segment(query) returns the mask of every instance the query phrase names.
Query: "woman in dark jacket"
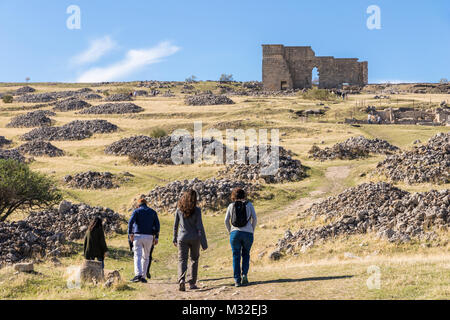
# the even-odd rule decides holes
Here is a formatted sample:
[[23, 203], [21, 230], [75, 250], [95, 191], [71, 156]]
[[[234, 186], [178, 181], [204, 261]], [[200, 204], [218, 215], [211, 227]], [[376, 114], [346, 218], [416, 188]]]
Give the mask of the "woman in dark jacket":
[[192, 189], [183, 193], [178, 203], [178, 207], [175, 216], [175, 220], [173, 232], [173, 242], [176, 247], [178, 247], [178, 275], [179, 291], [185, 291], [185, 279], [188, 267], [188, 256], [190, 255], [191, 260], [190, 269], [190, 278], [188, 281], [191, 290], [198, 289], [196, 285], [197, 279], [199, 258], [200, 254], [200, 245], [204, 251], [208, 246], [204, 227], [202, 222], [201, 211], [196, 205], [197, 203], [197, 193]]
[[108, 250], [106, 243], [102, 223], [102, 219], [99, 217], [95, 217], [91, 222], [86, 233], [84, 240], [84, 255], [85, 259], [90, 260], [97, 260], [102, 262], [102, 267], [104, 267], [104, 263], [105, 255]]

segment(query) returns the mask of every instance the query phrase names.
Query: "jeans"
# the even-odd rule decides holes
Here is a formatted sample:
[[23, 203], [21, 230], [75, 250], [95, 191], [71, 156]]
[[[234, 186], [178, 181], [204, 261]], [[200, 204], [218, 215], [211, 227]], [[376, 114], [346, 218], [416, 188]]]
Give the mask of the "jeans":
[[134, 259], [134, 266], [135, 276], [140, 276], [145, 277], [144, 273], [147, 269], [149, 264], [149, 257], [151, 249], [153, 245], [153, 236], [151, 235], [139, 234], [135, 234], [133, 243]]
[[198, 239], [196, 240], [184, 240], [178, 241], [178, 282], [185, 282], [185, 278], [188, 270], [188, 262], [189, 254], [191, 261], [189, 270], [190, 275], [190, 279], [188, 279], [188, 284], [195, 285], [197, 281], [198, 269], [199, 260], [200, 252], [200, 240]]
[[245, 232], [236, 230], [230, 233], [230, 242], [232, 250], [233, 256], [233, 262], [234, 278], [236, 282], [241, 283], [241, 256], [242, 258], [242, 275], [247, 275], [249, 270], [250, 256], [250, 252], [253, 242], [254, 238], [253, 233]]

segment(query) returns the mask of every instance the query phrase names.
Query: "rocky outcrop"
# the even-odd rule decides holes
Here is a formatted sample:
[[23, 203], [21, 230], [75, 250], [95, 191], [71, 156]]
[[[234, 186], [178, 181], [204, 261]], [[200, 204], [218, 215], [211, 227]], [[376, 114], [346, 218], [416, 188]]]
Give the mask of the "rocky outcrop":
[[196, 95], [191, 95], [186, 97], [185, 100], [185, 104], [187, 105], [194, 106], [215, 105], [234, 104], [234, 102], [230, 99], [224, 95], [204, 94], [198, 94]]
[[36, 141], [31, 141], [21, 145], [17, 149], [20, 153], [38, 157], [44, 156], [53, 157], [59, 157], [64, 156], [64, 151], [56, 147], [48, 142], [42, 141], [38, 141], [34, 140]]
[[54, 112], [41, 110], [33, 111], [25, 114], [19, 115], [11, 119], [10, 123], [7, 124], [7, 127], [18, 128], [28, 128], [35, 127], [52, 126], [52, 120], [48, 117], [56, 115]]
[[107, 104], [103, 104], [91, 107], [87, 109], [85, 109], [79, 112], [81, 114], [118, 114], [137, 113], [142, 112], [145, 110], [144, 109], [132, 103], [105, 103]]
[[71, 111], [79, 110], [91, 107], [91, 104], [88, 103], [84, 101], [74, 97], [72, 97], [60, 102], [59, 102], [54, 106], [53, 110], [58, 111], [64, 112]]
[[7, 139], [3, 136], [0, 136], [0, 149], [4, 147], [5, 146], [9, 145], [13, 142], [12, 141]]
[[10, 159], [15, 160], [21, 162], [25, 162], [26, 159], [25, 158], [20, 152], [14, 149], [10, 150], [6, 149], [0, 149], [0, 159]]
[[115, 177], [112, 173], [108, 172], [97, 172], [90, 171], [86, 172], [78, 173], [73, 176], [72, 175], [68, 175], [64, 177], [64, 181], [68, 186], [72, 188], [87, 189], [110, 189], [119, 187], [117, 186]]

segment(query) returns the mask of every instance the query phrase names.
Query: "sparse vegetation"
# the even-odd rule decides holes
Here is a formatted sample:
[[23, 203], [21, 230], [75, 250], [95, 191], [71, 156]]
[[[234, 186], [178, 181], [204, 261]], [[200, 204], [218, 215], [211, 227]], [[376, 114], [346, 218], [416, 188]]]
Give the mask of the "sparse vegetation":
[[333, 101], [337, 99], [336, 95], [325, 89], [311, 88], [305, 92], [301, 93], [302, 98], [308, 100]]
[[167, 135], [167, 133], [164, 129], [158, 128], [156, 128], [151, 131], [150, 136], [156, 138], [163, 137]]
[[219, 79], [219, 82], [232, 82], [233, 80], [233, 75], [231, 74], [222, 74]]
[[13, 96], [9, 95], [5, 95], [2, 97], [2, 101], [5, 103], [12, 103], [14, 99], [13, 100]]

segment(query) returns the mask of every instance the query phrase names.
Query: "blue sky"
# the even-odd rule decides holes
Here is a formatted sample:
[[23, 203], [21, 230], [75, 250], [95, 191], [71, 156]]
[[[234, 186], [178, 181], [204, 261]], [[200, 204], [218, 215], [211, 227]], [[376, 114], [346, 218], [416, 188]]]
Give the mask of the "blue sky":
[[[91, 0], [0, 0], [0, 82], [23, 82], [28, 75], [34, 82], [58, 81], [62, 82], [116, 80], [183, 80], [192, 74], [203, 80], [217, 80], [222, 73], [231, 73], [238, 81], [261, 80], [261, 44], [310, 45], [319, 56], [356, 57], [369, 62], [369, 82], [391, 81], [436, 82], [441, 78], [450, 78], [450, 0], [418, 1], [397, 0], [393, 1], [338, 1], [318, 0], [312, 1], [294, 0], [274, 1], [258, 0], [222, 1], [208, 0], [172, 1], [133, 0], [121, 1]], [[381, 30], [369, 30], [365, 24], [369, 15], [365, 12], [369, 5], [378, 5], [381, 10]], [[81, 30], [67, 29], [66, 22], [70, 15], [65, 12], [70, 5], [77, 5], [81, 10]]]

